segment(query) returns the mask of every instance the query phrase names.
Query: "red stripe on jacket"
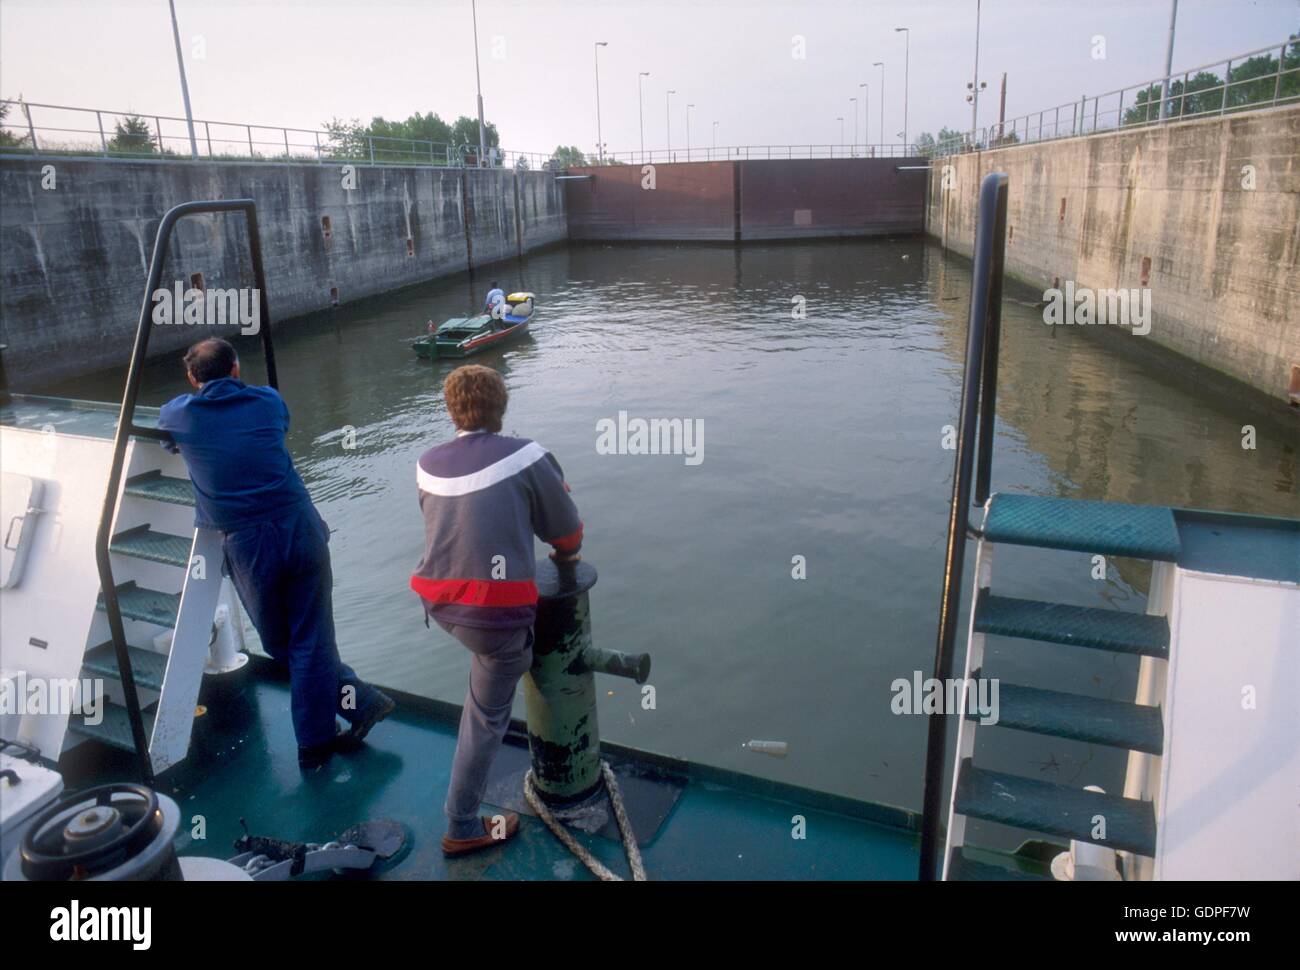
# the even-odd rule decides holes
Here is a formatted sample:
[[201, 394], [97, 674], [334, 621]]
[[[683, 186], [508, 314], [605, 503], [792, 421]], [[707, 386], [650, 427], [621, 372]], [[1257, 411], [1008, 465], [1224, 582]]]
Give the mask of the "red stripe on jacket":
[[562, 553], [570, 553], [576, 551], [582, 545], [583, 531], [583, 526], [580, 522], [578, 529], [569, 535], [556, 539], [547, 542]]
[[412, 575], [409, 585], [426, 601], [432, 604], [454, 603], [464, 605], [490, 607], [511, 607], [535, 605], [538, 599], [538, 589], [532, 580], [517, 581], [499, 580], [455, 579], [434, 580]]

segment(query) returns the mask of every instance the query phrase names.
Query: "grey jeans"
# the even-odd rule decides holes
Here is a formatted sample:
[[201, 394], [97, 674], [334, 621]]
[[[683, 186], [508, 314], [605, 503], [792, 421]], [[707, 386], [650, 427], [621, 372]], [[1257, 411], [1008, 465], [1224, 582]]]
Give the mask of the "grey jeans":
[[449, 821], [449, 835], [453, 838], [469, 838], [482, 834], [482, 825], [478, 821], [478, 811], [486, 788], [488, 773], [508, 727], [513, 699], [519, 678], [531, 667], [533, 638], [532, 629], [494, 630], [437, 622], [472, 653], [472, 662], [469, 685], [460, 721], [445, 811]]

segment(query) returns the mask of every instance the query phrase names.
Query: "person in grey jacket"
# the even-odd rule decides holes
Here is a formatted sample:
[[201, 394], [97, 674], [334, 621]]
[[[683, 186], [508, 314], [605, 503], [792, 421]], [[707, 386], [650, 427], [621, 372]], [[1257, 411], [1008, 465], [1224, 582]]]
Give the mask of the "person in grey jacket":
[[506, 731], [518, 680], [530, 668], [538, 592], [534, 580], [533, 536], [554, 547], [553, 559], [578, 559], [584, 529], [557, 460], [537, 442], [500, 435], [508, 395], [503, 378], [491, 368], [468, 364], [453, 371], [444, 382], [444, 395], [457, 437], [425, 452], [417, 463], [419, 502], [425, 525], [425, 552], [409, 582], [429, 616], [473, 654], [469, 688], [462, 713], [447, 802], [448, 830], [442, 841], [444, 855], [455, 856], [481, 849], [515, 835], [519, 817], [509, 812], [494, 819], [478, 815], [489, 771]]

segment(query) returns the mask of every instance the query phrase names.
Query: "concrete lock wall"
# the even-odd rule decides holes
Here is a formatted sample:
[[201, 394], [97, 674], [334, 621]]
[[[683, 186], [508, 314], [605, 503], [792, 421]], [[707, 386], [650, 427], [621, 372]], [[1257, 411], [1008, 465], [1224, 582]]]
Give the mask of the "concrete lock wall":
[[733, 161], [570, 168], [565, 174], [585, 177], [565, 183], [570, 238], [580, 240], [744, 241], [918, 233], [924, 229], [925, 159], [860, 159], [737, 160]]
[[1300, 248], [1300, 107], [1287, 107], [936, 159], [931, 167], [928, 230], [948, 248], [970, 256], [980, 178], [997, 170], [1009, 175], [1007, 273], [1036, 288], [1063, 287], [1066, 281], [1092, 289], [1151, 289], [1151, 330], [1145, 338], [1195, 361], [1282, 400], [1300, 391], [1300, 287], [1296, 274]]
[[[0, 337], [10, 386], [22, 389], [125, 363], [129, 357], [157, 226], [168, 207], [189, 200], [251, 197], [256, 201], [273, 322], [446, 275], [566, 239], [563, 194], [551, 173], [419, 167], [355, 166], [355, 188], [345, 189], [341, 165], [125, 161], [38, 157], [0, 160], [0, 254]], [[184, 218], [177, 226], [163, 277], [165, 287], [180, 281], [188, 288], [199, 273], [206, 289], [253, 286], [242, 215], [205, 215]], [[173, 352], [195, 340], [194, 327], [158, 326], [151, 335], [150, 353]]]

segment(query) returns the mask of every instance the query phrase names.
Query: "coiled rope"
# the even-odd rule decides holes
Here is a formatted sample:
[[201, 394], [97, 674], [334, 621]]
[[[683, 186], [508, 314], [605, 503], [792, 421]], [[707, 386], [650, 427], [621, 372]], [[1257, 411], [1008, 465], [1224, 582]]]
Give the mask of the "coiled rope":
[[[531, 767], [524, 778], [524, 792], [527, 802], [555, 835], [588, 869], [602, 881], [624, 881], [623, 877], [616, 874], [606, 867], [578, 842], [563, 824], [554, 815], [537, 794]], [[639, 848], [630, 824], [616, 778], [608, 762], [601, 760], [601, 771], [634, 881], [646, 881], [647, 877]]]

